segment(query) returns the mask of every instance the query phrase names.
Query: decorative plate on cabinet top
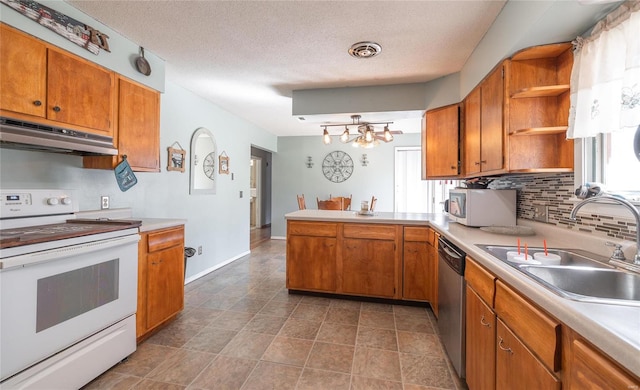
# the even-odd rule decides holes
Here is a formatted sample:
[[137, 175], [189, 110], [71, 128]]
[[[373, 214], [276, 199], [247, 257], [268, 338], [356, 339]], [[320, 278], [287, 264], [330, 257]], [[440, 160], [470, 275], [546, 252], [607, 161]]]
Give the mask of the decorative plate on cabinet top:
[[480, 230], [491, 233], [506, 235], [527, 236], [535, 235], [535, 231], [531, 227], [521, 226], [490, 226], [486, 227], [480, 227]]

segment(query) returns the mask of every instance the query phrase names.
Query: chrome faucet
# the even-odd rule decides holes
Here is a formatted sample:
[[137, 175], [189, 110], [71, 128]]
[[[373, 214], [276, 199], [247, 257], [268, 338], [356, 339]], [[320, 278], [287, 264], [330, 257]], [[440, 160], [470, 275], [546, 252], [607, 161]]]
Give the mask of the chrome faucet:
[[601, 195], [582, 200], [582, 201], [575, 205], [573, 209], [570, 214], [570, 220], [576, 220], [577, 211], [583, 206], [588, 203], [594, 202], [603, 199], [617, 203], [622, 205], [629, 209], [635, 218], [636, 224], [636, 254], [634, 257], [633, 264], [640, 265], [640, 213], [636, 207], [630, 202], [624, 199], [623, 199], [608, 195]]

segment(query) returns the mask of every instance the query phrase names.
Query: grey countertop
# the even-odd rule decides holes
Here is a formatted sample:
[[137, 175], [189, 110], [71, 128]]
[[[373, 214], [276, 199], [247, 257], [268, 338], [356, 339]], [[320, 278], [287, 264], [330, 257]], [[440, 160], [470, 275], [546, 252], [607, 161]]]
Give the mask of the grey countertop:
[[[470, 228], [448, 220], [445, 215], [435, 214], [376, 213], [372, 216], [360, 216], [351, 211], [302, 210], [286, 214], [286, 218], [292, 220], [386, 223], [418, 225], [429, 225], [463, 250], [471, 257], [553, 316], [580, 334], [586, 339], [636, 375], [640, 377], [640, 307], [580, 302], [567, 299], [555, 294], [511, 266], [492, 256], [480, 248], [475, 244], [516, 245], [518, 237], [486, 232], [477, 228]], [[518, 220], [518, 225], [528, 226], [534, 229], [536, 235], [520, 237], [522, 244], [527, 243], [531, 247], [541, 247], [545, 239], [548, 247], [582, 249], [604, 256], [609, 257], [611, 249], [603, 245], [608, 239], [551, 225], [523, 220]], [[622, 241], [624, 252], [633, 252], [633, 243]]]

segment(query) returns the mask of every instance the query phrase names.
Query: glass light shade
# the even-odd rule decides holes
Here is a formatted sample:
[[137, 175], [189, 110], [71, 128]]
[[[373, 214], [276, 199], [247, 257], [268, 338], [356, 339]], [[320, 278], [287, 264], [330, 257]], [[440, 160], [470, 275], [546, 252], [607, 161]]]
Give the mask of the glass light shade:
[[386, 143], [387, 142], [393, 141], [394, 138], [389, 129], [387, 126], [385, 126], [384, 131], [383, 137]]
[[365, 132], [365, 136], [364, 137], [366, 142], [369, 142], [373, 141], [374, 137], [374, 136], [373, 132], [371, 128], [367, 126], [367, 128]]
[[326, 144], [330, 144], [331, 142], [331, 138], [326, 128], [325, 127], [323, 134], [323, 143]]
[[345, 143], [349, 142], [349, 131], [347, 127], [345, 127], [345, 129], [343, 133], [341, 134], [340, 138], [341, 142]]

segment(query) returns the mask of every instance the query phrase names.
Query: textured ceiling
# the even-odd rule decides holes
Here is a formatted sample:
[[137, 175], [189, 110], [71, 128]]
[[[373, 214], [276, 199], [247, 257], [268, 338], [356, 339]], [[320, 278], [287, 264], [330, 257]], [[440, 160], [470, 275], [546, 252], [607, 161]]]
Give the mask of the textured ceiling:
[[[504, 5], [505, 1], [212, 1], [120, 1], [70, 0], [70, 4], [166, 60], [166, 74], [168, 79], [276, 135], [316, 135], [320, 132], [318, 124], [300, 123], [292, 114], [292, 90], [318, 88], [365, 86], [422, 82], [460, 71], [467, 60]], [[365, 60], [350, 57], [347, 51], [352, 44], [361, 41], [375, 41], [382, 46], [381, 55]], [[417, 127], [400, 129], [408, 132], [419, 131], [419, 120]]]

